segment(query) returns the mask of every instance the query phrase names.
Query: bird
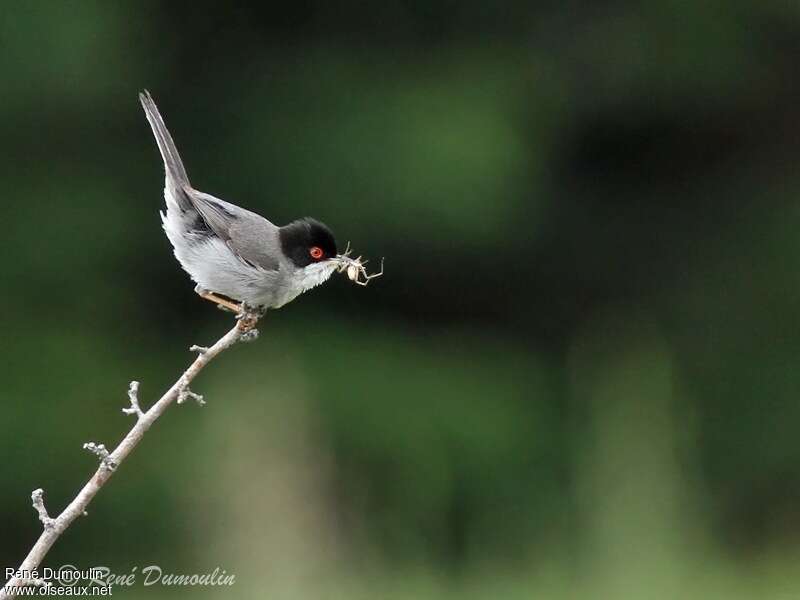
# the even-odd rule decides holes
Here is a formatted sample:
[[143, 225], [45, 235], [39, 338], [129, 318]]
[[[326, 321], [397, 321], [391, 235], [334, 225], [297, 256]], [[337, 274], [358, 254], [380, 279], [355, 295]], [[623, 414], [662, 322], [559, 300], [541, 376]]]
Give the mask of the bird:
[[196, 189], [191, 184], [175, 143], [150, 93], [143, 89], [139, 98], [164, 163], [165, 173], [164, 195], [166, 210], [160, 212], [163, 229], [173, 248], [176, 259], [196, 284], [195, 291], [199, 296], [239, 314], [246, 308], [264, 311], [282, 307], [306, 291], [327, 281], [336, 270], [348, 270], [348, 276], [357, 267], [363, 271], [360, 261], [338, 253], [334, 234], [327, 225], [311, 217], [300, 218], [280, 227], [256, 213]]

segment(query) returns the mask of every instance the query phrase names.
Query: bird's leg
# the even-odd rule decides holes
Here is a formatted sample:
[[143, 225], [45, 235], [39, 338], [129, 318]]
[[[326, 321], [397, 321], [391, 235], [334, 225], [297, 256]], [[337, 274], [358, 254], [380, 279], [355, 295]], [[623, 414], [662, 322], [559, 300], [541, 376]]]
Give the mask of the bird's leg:
[[243, 308], [238, 304], [215, 294], [203, 288], [199, 285], [197, 285], [194, 290], [200, 297], [216, 304], [219, 308], [239, 314]]

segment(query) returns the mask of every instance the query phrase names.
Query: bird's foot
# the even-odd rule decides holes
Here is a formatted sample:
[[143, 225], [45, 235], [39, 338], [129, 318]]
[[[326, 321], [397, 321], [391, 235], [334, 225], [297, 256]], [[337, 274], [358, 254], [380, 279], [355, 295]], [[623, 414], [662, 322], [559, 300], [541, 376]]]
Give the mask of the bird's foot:
[[259, 319], [264, 316], [266, 309], [263, 307], [258, 307], [250, 306], [243, 302], [242, 303], [236, 317], [238, 321], [237, 328], [243, 333], [242, 340], [247, 341], [254, 339], [258, 336], [258, 331], [255, 327]]

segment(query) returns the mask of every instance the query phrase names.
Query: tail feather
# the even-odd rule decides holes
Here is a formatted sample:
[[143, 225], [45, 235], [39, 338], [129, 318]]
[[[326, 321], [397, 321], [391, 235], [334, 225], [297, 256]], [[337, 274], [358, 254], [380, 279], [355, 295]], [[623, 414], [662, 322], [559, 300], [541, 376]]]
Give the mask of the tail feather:
[[167, 189], [172, 187], [179, 197], [183, 196], [182, 189], [190, 186], [189, 179], [175, 144], [149, 91], [145, 90], [138, 96], [151, 127], [165, 165]]

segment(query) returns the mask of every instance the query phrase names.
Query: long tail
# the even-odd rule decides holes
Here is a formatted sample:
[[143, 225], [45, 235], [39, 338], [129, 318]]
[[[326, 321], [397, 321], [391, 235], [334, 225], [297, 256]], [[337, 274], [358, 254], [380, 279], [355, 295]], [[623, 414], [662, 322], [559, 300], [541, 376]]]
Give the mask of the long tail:
[[184, 196], [181, 192], [186, 187], [190, 186], [189, 180], [176, 146], [152, 97], [148, 91], [145, 90], [138, 96], [151, 127], [165, 165], [167, 188], [171, 190], [180, 204], [182, 204], [178, 199]]

